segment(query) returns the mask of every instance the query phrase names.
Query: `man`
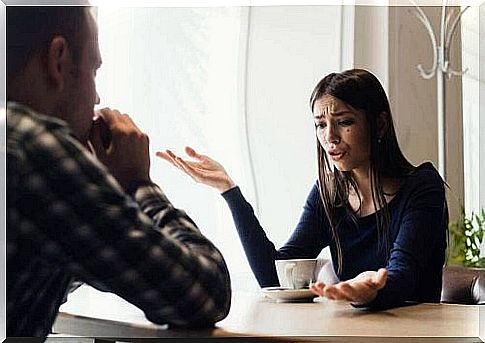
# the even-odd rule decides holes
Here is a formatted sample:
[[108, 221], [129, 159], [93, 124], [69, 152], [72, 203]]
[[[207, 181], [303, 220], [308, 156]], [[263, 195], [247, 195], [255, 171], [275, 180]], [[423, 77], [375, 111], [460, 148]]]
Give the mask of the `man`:
[[46, 336], [50, 330], [62, 301], [73, 279], [81, 280], [95, 287], [113, 292], [142, 309], [150, 321], [181, 326], [208, 326], [224, 318], [228, 313], [231, 295], [229, 274], [221, 253], [203, 236], [189, 217], [182, 211], [174, 208], [161, 190], [150, 181], [148, 139], [129, 117], [114, 110], [104, 109], [97, 114], [100, 118], [93, 123], [93, 108], [99, 101], [95, 85], [95, 74], [101, 63], [95, 20], [87, 7], [7, 7], [7, 216], [7, 336]]

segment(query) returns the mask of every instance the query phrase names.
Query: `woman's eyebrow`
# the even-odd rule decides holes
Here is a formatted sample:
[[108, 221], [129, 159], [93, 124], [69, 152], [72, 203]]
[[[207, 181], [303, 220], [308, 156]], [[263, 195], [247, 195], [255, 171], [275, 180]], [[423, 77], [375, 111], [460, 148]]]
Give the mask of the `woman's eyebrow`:
[[341, 111], [330, 113], [332, 116], [341, 116], [347, 114], [353, 114], [353, 112], [349, 110], [343, 110]]
[[[336, 112], [331, 112], [330, 115], [336, 117], [341, 116], [347, 114], [355, 114], [352, 111], [348, 110], [344, 110]], [[326, 116], [326, 114], [317, 114], [319, 115], [314, 115], [314, 119], [320, 119]]]

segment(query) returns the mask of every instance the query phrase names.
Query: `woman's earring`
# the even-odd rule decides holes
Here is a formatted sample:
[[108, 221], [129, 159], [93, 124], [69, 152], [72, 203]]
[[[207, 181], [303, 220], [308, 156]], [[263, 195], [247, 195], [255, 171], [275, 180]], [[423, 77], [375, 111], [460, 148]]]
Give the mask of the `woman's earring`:
[[379, 137], [377, 141], [377, 142], [379, 145], [382, 141], [380, 137]]

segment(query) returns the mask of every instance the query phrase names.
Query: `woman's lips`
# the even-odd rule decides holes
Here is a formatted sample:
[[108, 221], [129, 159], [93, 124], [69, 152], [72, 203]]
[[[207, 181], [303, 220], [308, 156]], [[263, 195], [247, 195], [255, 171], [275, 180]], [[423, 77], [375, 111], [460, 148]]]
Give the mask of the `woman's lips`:
[[342, 160], [345, 157], [346, 153], [347, 152], [329, 152], [330, 158], [335, 162]]

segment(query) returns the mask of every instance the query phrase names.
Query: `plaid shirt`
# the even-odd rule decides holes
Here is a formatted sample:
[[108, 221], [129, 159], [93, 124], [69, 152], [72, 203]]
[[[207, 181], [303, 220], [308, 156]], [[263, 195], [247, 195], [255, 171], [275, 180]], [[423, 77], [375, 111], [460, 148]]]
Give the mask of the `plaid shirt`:
[[8, 103], [7, 111], [7, 336], [45, 336], [49, 333], [63, 299], [73, 278], [83, 281], [95, 287], [115, 293], [143, 310], [148, 319], [156, 323], [180, 326], [208, 326], [224, 318], [229, 311], [231, 294], [229, 274], [222, 256], [215, 246], [202, 235], [193, 222], [183, 211], [174, 208], [161, 190], [155, 184], [142, 184], [127, 195], [103, 165], [71, 135], [65, 123], [52, 117], [46, 117], [18, 104]]

